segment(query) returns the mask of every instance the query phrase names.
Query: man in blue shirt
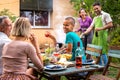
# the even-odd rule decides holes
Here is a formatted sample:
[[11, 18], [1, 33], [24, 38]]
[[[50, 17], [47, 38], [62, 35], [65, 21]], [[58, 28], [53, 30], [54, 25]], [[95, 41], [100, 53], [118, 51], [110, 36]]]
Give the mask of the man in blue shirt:
[[[70, 60], [73, 61], [75, 60], [75, 51], [77, 48], [77, 43], [80, 42], [80, 48], [83, 49], [83, 45], [82, 41], [78, 35], [74, 32], [73, 31], [74, 25], [75, 27], [75, 22], [74, 18], [70, 17], [69, 17], [65, 18], [65, 19], [63, 23], [63, 29], [66, 34], [66, 38], [65, 43], [67, 45], [66, 48], [66, 53], [72, 53], [72, 56]], [[46, 36], [50, 38], [54, 41], [55, 45], [57, 43], [55, 37], [49, 33], [49, 36]], [[85, 53], [82, 53], [84, 54], [82, 57], [83, 62], [86, 58], [85, 55]]]
[[[65, 18], [65, 19], [63, 23], [63, 29], [66, 34], [66, 39], [65, 44], [67, 44], [67, 53], [68, 53], [72, 52], [72, 56], [71, 60], [74, 61], [75, 59], [75, 51], [77, 48], [77, 43], [80, 42], [80, 48], [82, 49], [83, 48], [83, 44], [82, 41], [78, 35], [74, 32], [73, 31], [74, 25], [75, 27], [75, 22], [74, 18], [70, 17], [69, 17]], [[82, 59], [85, 60], [85, 53], [84, 56], [83, 55]]]

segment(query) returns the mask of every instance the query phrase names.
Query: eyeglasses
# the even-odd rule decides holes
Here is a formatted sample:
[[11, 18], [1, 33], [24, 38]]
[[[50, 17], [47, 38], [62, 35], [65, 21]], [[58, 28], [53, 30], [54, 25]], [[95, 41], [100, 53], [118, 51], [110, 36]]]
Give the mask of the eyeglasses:
[[8, 26], [8, 27], [13, 25], [11, 24], [7, 24], [3, 26]]
[[12, 26], [12, 23], [3, 23], [3, 20], [9, 17], [7, 16], [0, 16], [0, 25], [10, 27], [8, 26]]

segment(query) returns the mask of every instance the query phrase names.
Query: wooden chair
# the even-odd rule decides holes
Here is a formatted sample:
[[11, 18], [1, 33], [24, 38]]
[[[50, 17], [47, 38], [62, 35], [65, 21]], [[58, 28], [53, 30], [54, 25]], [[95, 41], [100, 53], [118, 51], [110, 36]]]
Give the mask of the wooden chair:
[[[89, 79], [92, 80], [119, 80], [120, 76], [120, 65], [118, 65], [114, 63], [112, 63], [112, 58], [120, 58], [120, 50], [109, 50], [108, 55], [108, 61], [107, 65], [104, 70], [103, 73], [104, 74], [99, 75], [101, 74], [95, 75], [91, 75]], [[119, 69], [118, 70], [118, 74], [116, 70], [116, 72], [117, 76], [116, 74], [116, 78], [113, 79], [108, 77], [106, 74], [107, 70], [111, 67]]]
[[86, 51], [86, 55], [90, 55], [95, 62], [95, 64], [98, 64], [100, 60], [100, 58], [102, 54], [102, 46], [100, 46], [92, 44], [87, 44], [87, 47], [85, 53]]
[[[99, 63], [102, 52], [102, 47], [97, 45], [91, 44], [87, 44], [87, 47], [85, 52], [87, 56], [88, 54], [92, 56], [91, 57], [97, 58], [95, 60], [95, 64], [98, 64]], [[89, 80], [87, 79], [91, 76], [90, 75], [94, 73], [94, 71], [90, 72], [87, 73], [87, 74], [83, 76], [84, 75], [76, 75], [78, 74], [74, 75], [70, 75], [68, 79], [71, 80], [79, 80], [77, 79]], [[86, 76], [87, 76], [87, 77], [86, 78]]]

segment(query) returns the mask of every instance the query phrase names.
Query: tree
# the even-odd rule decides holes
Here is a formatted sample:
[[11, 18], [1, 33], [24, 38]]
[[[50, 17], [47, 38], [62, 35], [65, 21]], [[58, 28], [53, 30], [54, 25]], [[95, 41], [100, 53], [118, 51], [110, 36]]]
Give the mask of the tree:
[[6, 15], [7, 16], [12, 20], [13, 23], [17, 17], [18, 16], [16, 16], [11, 12], [7, 9], [2, 9], [4, 10], [0, 11], [0, 16]]
[[76, 15], [78, 15], [78, 12], [80, 8], [85, 8], [88, 14], [92, 17], [94, 17], [93, 8], [92, 10], [92, 5], [95, 1], [99, 1], [101, 3], [103, 10], [111, 14], [111, 18], [112, 16], [114, 26], [116, 27], [120, 26], [120, 11], [119, 13], [120, 9], [120, 0], [70, 0], [70, 1], [73, 5], [74, 9], [77, 11]]
[[[120, 11], [119, 13], [120, 9], [120, 0], [70, 0], [70, 2], [74, 5], [74, 9], [78, 12], [80, 8], [85, 8], [92, 17], [94, 16], [92, 8], [92, 4], [96, 1], [99, 1], [100, 2], [102, 6], [102, 10], [106, 11], [106, 12], [110, 13], [110, 14], [112, 18], [114, 27], [109, 30], [109, 38], [110, 36], [109, 45], [111, 46], [115, 46], [120, 47]], [[120, 59], [114, 59], [115, 62], [118, 62], [116, 61], [120, 62]]]
[[78, 15], [78, 12], [80, 9], [81, 8], [87, 9], [86, 10], [89, 16], [90, 15], [92, 18], [93, 16], [93, 12], [91, 4], [92, 5], [94, 1], [95, 0], [70, 0], [71, 4], [73, 4], [73, 6], [76, 11], [77, 12], [75, 16]]

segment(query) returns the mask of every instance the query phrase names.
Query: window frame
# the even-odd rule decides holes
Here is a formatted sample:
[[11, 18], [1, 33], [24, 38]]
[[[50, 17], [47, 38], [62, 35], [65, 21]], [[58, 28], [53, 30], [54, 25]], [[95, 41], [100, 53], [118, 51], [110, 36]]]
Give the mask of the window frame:
[[[22, 12], [25, 12], [27, 15], [29, 12], [32, 12], [33, 15], [33, 24], [30, 25], [33, 25], [31, 26], [32, 28], [52, 28], [50, 27], [50, 11], [43, 11], [43, 12], [47, 12], [48, 13], [48, 17], [47, 20], [48, 20], [48, 22], [47, 25], [40, 25], [40, 26], [38, 26], [35, 23], [36, 20], [35, 20], [35, 16], [37, 12], [42, 12], [42, 10], [20, 10], [20, 13]], [[25, 17], [29, 15], [23, 16], [22, 17]], [[21, 16], [21, 14], [20, 15]], [[27, 13], [28, 12], [28, 13]], [[28, 18], [28, 17], [27, 17]]]

